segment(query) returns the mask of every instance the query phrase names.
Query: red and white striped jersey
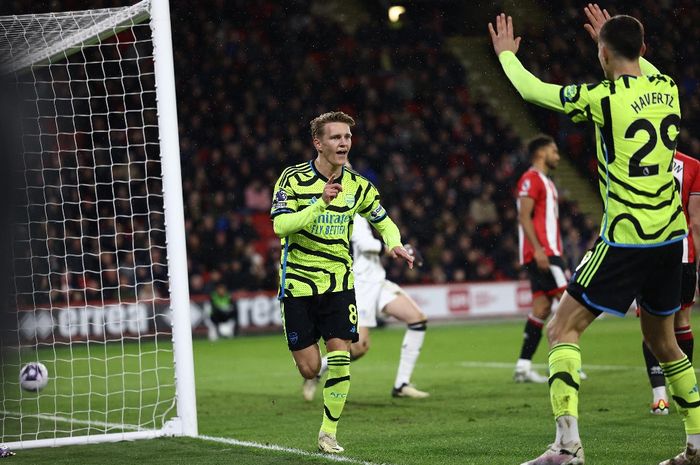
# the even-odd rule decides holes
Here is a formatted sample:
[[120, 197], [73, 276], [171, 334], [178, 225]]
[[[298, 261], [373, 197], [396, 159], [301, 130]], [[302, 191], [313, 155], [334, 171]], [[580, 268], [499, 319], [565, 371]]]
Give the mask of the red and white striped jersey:
[[[532, 219], [537, 239], [544, 248], [547, 256], [561, 256], [562, 246], [559, 222], [558, 193], [556, 186], [547, 176], [531, 166], [521, 177], [517, 186], [517, 199], [518, 211], [520, 211], [521, 197], [531, 197], [534, 201], [534, 206]], [[534, 248], [525, 236], [523, 228], [519, 224], [519, 258], [522, 265], [534, 260]]]
[[677, 182], [681, 196], [682, 204], [688, 226], [689, 232], [688, 237], [683, 240], [683, 263], [695, 263], [695, 252], [692, 237], [693, 232], [690, 225], [691, 225], [688, 214], [688, 208], [689, 200], [691, 195], [700, 195], [700, 161], [686, 155], [680, 152], [676, 151], [674, 158], [674, 164], [673, 169], [675, 178]]

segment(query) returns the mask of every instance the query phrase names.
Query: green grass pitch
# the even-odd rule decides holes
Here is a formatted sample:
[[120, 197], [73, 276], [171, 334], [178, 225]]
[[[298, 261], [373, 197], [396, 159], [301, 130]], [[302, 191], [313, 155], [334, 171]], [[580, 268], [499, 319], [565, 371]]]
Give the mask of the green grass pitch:
[[[507, 322], [430, 326], [413, 382], [433, 395], [425, 400], [394, 399], [390, 397], [403, 331], [398, 327], [373, 332], [371, 350], [365, 358], [353, 363], [350, 395], [339, 428], [339, 441], [346, 449], [347, 463], [512, 465], [539, 455], [554, 436], [546, 385], [515, 385], [511, 380], [512, 366], [519, 352], [523, 322]], [[285, 447], [313, 453], [323, 405], [319, 391], [313, 404], [301, 399], [301, 381], [281, 336], [275, 335], [210, 342], [198, 339], [194, 345], [200, 434]], [[655, 464], [679, 452], [685, 441], [680, 416], [674, 411], [668, 418], [649, 415], [650, 391], [643, 369], [638, 322], [634, 318], [601, 320], [594, 324], [582, 341], [583, 364], [590, 378], [582, 383], [580, 425], [588, 463], [610, 465]], [[148, 441], [21, 451], [7, 463], [26, 464], [222, 464], [327, 464], [336, 462], [321, 456], [252, 448], [197, 439], [168, 438]], [[534, 361], [544, 363], [547, 351], [542, 345]]]

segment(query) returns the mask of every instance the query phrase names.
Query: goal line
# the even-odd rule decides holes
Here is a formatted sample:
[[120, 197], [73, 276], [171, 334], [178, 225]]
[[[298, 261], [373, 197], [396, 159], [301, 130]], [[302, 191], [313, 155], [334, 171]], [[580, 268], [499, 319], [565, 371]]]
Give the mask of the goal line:
[[[204, 441], [241, 447], [265, 450], [299, 456], [320, 458], [331, 462], [361, 465], [392, 465], [390, 464], [365, 461], [345, 456], [337, 456], [302, 450], [274, 444], [240, 440], [229, 438], [204, 435], [199, 435], [194, 438]], [[113, 442], [126, 441], [134, 439], [153, 438], [166, 436], [159, 430], [144, 430], [137, 425], [105, 422], [93, 420], [85, 420], [45, 414], [24, 414], [24, 416], [43, 420], [62, 422], [79, 425], [128, 430], [132, 432], [120, 433], [112, 433], [113, 441], [103, 440], [99, 442]], [[29, 443], [30, 448], [55, 446], [54, 439], [45, 439]], [[26, 441], [24, 444], [18, 442], [5, 444], [11, 449], [19, 450], [23, 447], [28, 449]], [[14, 416], [23, 415], [19, 412], [0, 411], [0, 415], [7, 416]], [[136, 434], [142, 435], [136, 438]], [[42, 441], [46, 442], [40, 445]]]

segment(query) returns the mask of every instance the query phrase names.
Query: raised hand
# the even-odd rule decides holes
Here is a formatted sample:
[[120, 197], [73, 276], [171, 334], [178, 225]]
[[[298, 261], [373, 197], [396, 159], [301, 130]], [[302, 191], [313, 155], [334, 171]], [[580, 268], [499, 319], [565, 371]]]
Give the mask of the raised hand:
[[598, 4], [589, 4], [583, 8], [589, 22], [590, 23], [584, 24], [584, 28], [588, 31], [592, 39], [597, 43], [598, 43], [600, 31], [603, 25], [611, 16], [606, 9], [601, 9]]
[[414, 257], [402, 246], [396, 246], [391, 250], [391, 254], [393, 258], [398, 258], [402, 259], [407, 262], [410, 269], [413, 269]]
[[512, 51], [513, 53], [517, 53], [521, 41], [521, 37], [514, 38], [513, 18], [509, 16], [508, 17], [503, 13], [502, 13], [496, 17], [496, 25], [495, 29], [491, 22], [488, 24], [488, 28], [492, 41], [494, 49], [497, 55], [504, 51]]
[[343, 189], [341, 184], [337, 183], [334, 183], [335, 175], [332, 173], [330, 177], [324, 186], [324, 190], [322, 196], [323, 201], [328, 205], [334, 200]]

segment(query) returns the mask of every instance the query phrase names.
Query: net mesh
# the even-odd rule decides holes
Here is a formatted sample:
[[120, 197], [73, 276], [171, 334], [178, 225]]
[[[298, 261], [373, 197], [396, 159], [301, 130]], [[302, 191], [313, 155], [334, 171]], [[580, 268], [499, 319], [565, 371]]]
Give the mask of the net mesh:
[[[175, 398], [173, 354], [170, 333], [170, 314], [161, 168], [157, 120], [153, 49], [150, 27], [143, 14], [148, 8], [147, 0], [133, 7], [0, 18], [0, 55], [4, 66], [12, 71], [19, 92], [29, 104], [22, 112], [23, 154], [20, 170], [19, 217], [14, 250], [16, 328], [2, 372], [2, 442], [8, 442], [161, 428], [174, 413]], [[50, 378], [47, 387], [37, 393], [22, 391], [19, 380], [20, 367], [38, 360], [47, 366]]]

